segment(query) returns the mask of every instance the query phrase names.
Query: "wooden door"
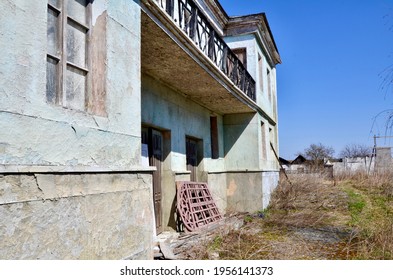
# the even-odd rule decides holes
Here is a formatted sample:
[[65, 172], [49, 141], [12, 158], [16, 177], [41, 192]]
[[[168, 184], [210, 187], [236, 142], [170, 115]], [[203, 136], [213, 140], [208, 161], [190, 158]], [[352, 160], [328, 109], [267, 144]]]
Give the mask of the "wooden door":
[[161, 233], [163, 229], [162, 224], [162, 188], [161, 184], [162, 180], [162, 172], [163, 150], [163, 140], [162, 133], [158, 131], [151, 128], [142, 127], [142, 144], [148, 144], [149, 165], [156, 167], [156, 171], [153, 172], [153, 192], [154, 212], [155, 216], [156, 230], [157, 234]]
[[194, 182], [197, 182], [197, 169], [198, 163], [197, 144], [198, 144], [196, 140], [190, 138], [186, 138], [186, 157], [187, 171], [191, 171], [190, 180]]
[[162, 175], [163, 145], [163, 140], [162, 133], [156, 130], [151, 129], [151, 145], [149, 145], [151, 148], [150, 165], [156, 167], [156, 171], [153, 172], [153, 196], [155, 216], [157, 234], [161, 233], [163, 229], [162, 228], [162, 188], [161, 184], [162, 180]]

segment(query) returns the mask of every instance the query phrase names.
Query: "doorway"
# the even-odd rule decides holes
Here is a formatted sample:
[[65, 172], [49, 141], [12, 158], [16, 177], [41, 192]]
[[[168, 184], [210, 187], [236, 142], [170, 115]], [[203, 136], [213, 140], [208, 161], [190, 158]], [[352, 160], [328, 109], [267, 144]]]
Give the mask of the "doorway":
[[201, 149], [202, 142], [201, 140], [190, 137], [186, 137], [186, 166], [187, 170], [191, 172], [190, 177], [190, 181], [194, 182], [198, 182], [198, 167], [202, 153], [202, 147]]
[[149, 165], [157, 168], [153, 173], [153, 197], [155, 218], [156, 228], [157, 235], [163, 231], [163, 227], [162, 200], [162, 176], [163, 154], [163, 137], [162, 132], [152, 128], [142, 127], [142, 144], [147, 144], [148, 146]]

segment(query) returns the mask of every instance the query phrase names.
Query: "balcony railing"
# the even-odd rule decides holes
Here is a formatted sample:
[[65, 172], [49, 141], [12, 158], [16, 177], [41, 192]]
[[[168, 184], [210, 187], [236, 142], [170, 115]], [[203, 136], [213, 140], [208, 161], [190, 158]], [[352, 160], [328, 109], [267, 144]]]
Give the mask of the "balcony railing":
[[241, 90], [250, 98], [254, 101], [256, 101], [256, 89], [255, 82], [242, 63], [232, 51], [211, 25], [203, 14], [192, 0], [155, 0], [161, 9], [162, 9], [172, 18], [174, 22], [188, 37], [192, 39], [201, 51], [208, 56], [213, 63]]

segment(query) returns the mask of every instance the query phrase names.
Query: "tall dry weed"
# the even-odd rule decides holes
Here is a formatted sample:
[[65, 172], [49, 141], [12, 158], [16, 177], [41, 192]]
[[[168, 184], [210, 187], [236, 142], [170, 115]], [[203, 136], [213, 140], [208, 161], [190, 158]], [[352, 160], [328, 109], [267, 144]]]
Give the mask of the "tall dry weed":
[[279, 224], [285, 224], [286, 226], [303, 227], [323, 227], [331, 224], [332, 220], [339, 218], [332, 212], [337, 211], [344, 211], [346, 207], [346, 194], [335, 187], [332, 181], [326, 181], [325, 179], [312, 176], [290, 176], [290, 182], [287, 180], [282, 180], [273, 194], [270, 206], [270, 219]]

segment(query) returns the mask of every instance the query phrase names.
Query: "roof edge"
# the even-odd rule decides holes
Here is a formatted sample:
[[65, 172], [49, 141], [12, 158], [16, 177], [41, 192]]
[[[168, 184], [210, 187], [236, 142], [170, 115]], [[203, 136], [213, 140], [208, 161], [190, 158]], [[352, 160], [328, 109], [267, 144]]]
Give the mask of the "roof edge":
[[249, 15], [229, 17], [228, 22], [224, 29], [225, 36], [236, 36], [253, 33], [260, 37], [263, 43], [265, 43], [271, 56], [272, 60], [275, 64], [280, 64], [282, 63], [280, 55], [269, 24], [265, 13], [258, 13]]

